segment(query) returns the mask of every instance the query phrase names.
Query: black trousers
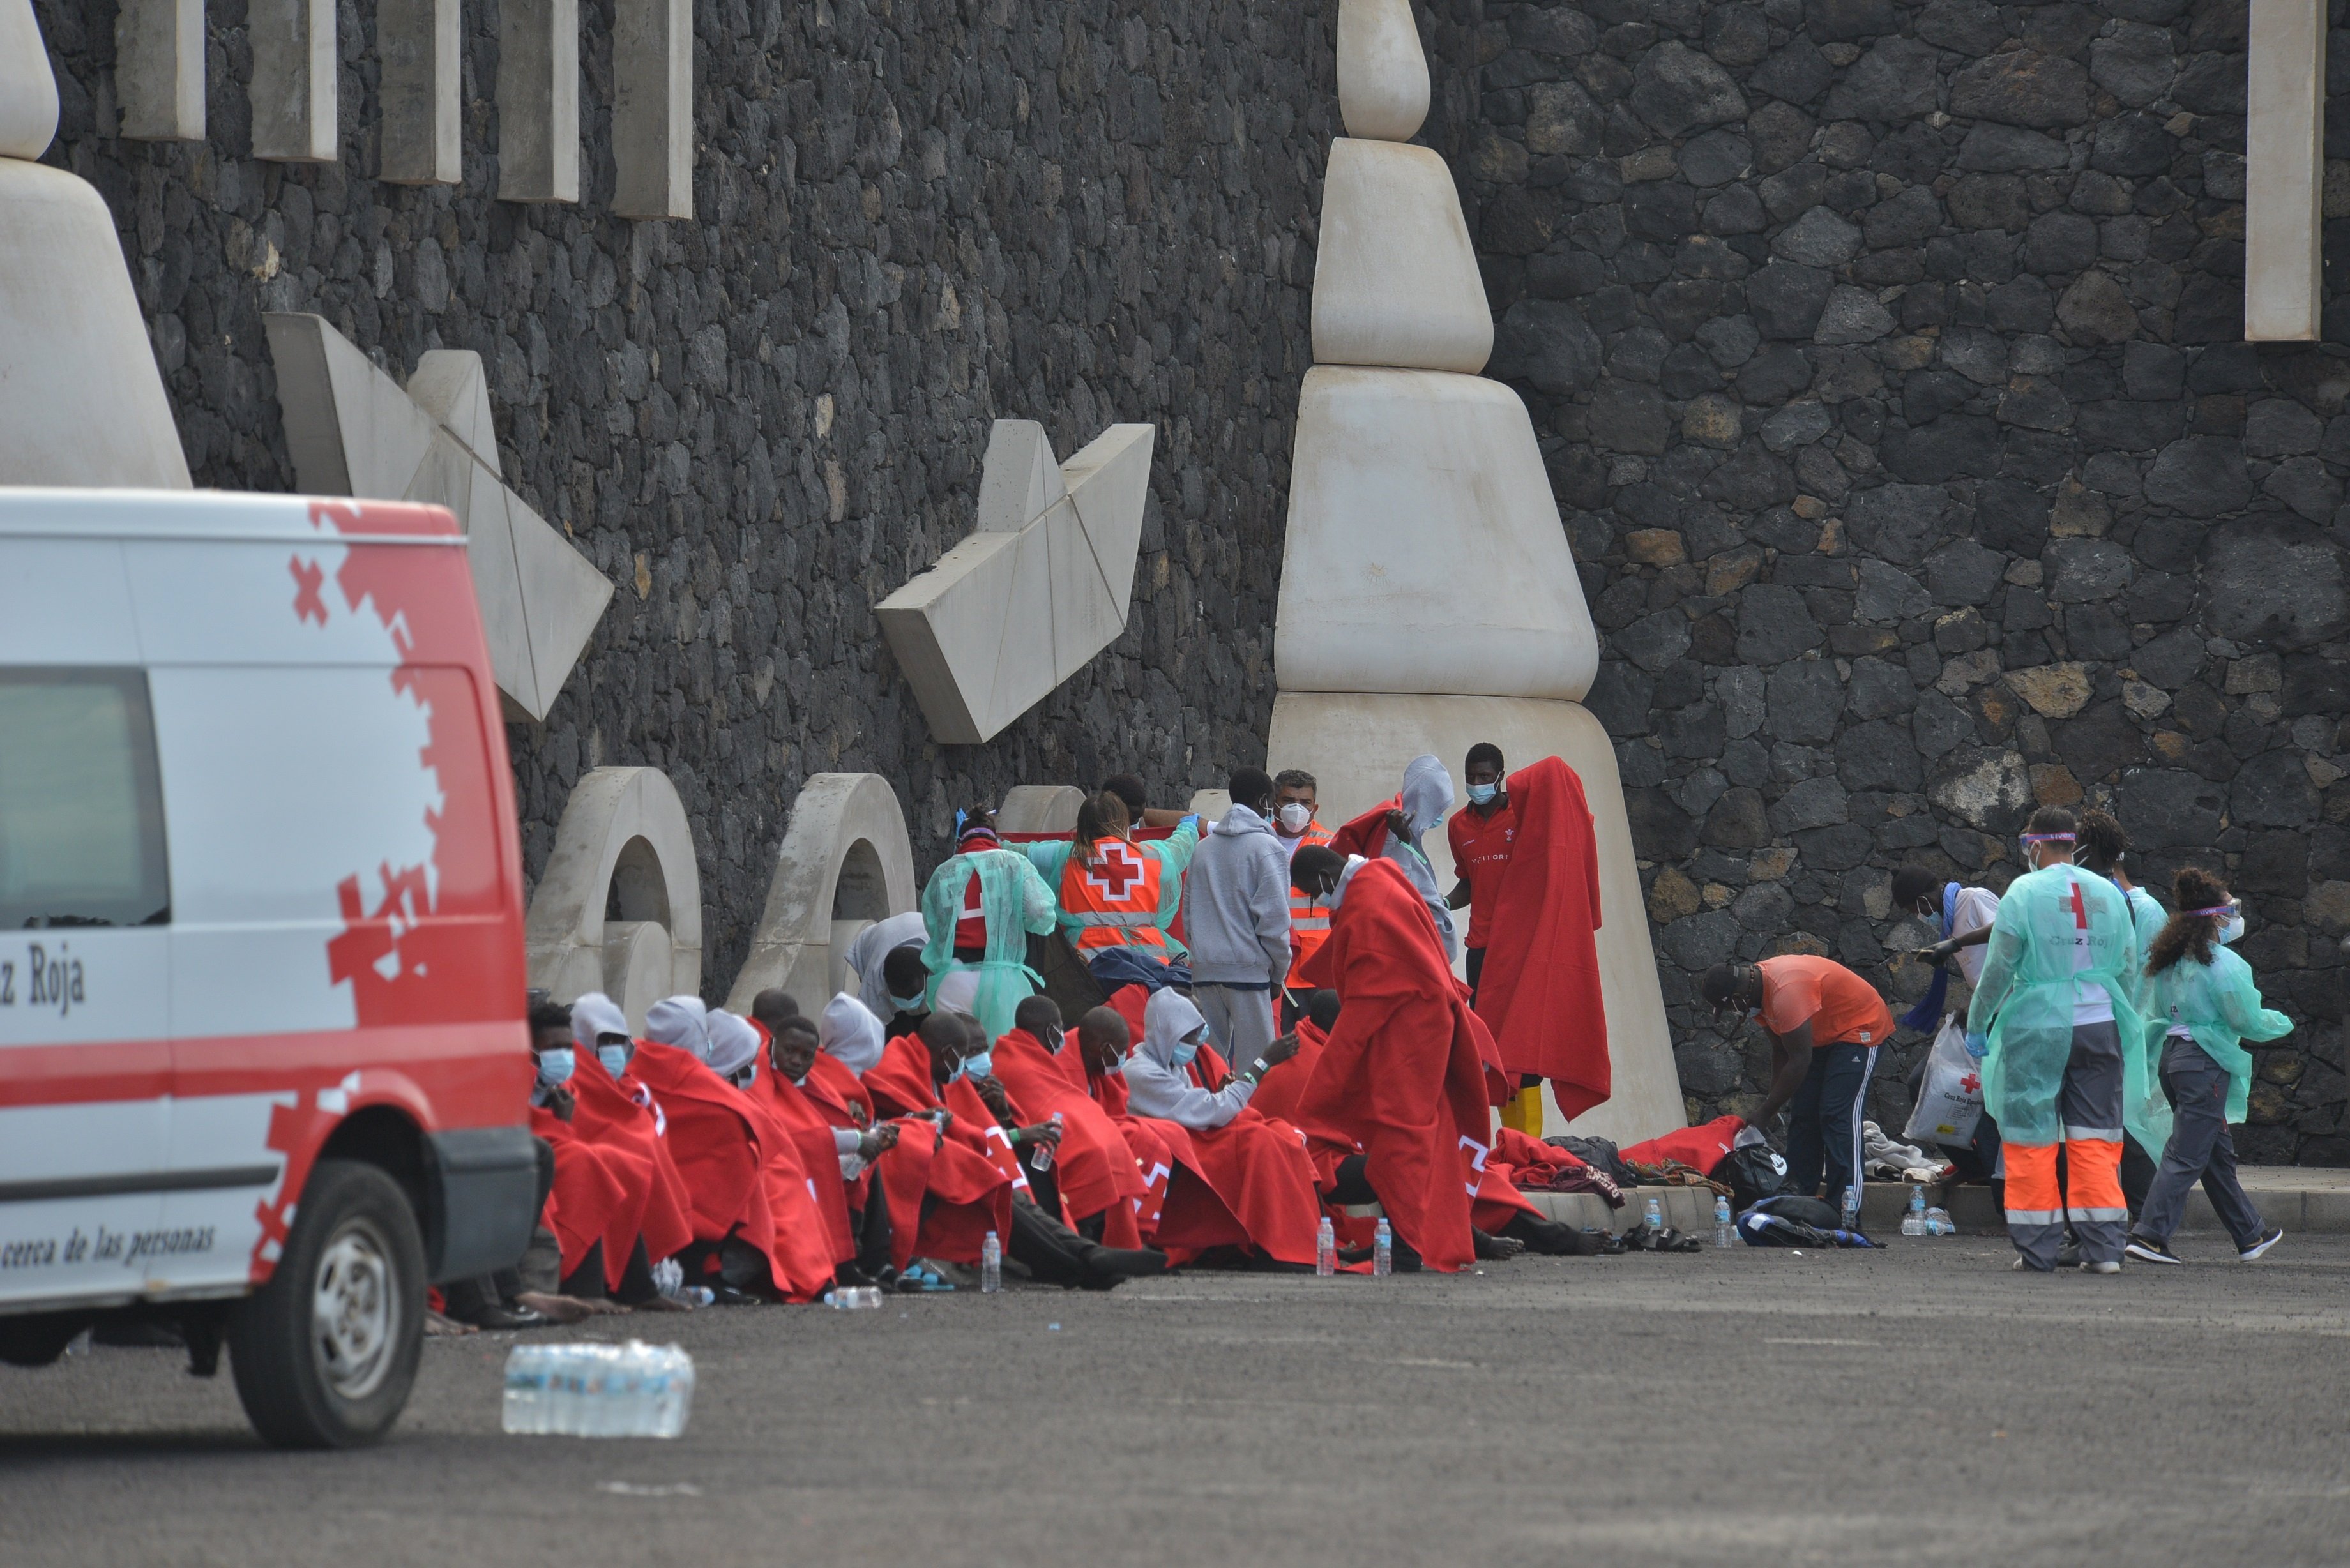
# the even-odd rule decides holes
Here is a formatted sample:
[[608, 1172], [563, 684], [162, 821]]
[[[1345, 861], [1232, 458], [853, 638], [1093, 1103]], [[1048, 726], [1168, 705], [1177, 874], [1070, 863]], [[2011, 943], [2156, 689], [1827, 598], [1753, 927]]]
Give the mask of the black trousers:
[[[512, 1302], [523, 1290], [521, 1276], [516, 1267], [508, 1267], [478, 1276], [446, 1282], [442, 1287], [449, 1316], [464, 1323], [482, 1311]], [[536, 1169], [536, 1199], [533, 1215], [543, 1216], [555, 1178], [556, 1166], [555, 1152], [549, 1140], [534, 1137]]]
[[1012, 1231], [1007, 1250], [1038, 1282], [1092, 1289], [1108, 1289], [1137, 1270], [1114, 1266], [1118, 1261], [1137, 1259], [1141, 1254], [1106, 1248], [1048, 1214], [1025, 1197], [1014, 1195], [1012, 1207]]

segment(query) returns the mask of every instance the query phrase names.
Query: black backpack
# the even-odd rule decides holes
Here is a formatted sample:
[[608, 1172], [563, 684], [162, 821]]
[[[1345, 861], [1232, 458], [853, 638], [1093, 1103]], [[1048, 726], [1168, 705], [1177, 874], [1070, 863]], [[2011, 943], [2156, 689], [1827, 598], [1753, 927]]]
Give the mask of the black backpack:
[[1733, 1208], [1742, 1213], [1763, 1199], [1779, 1192], [1786, 1181], [1787, 1168], [1783, 1158], [1767, 1146], [1758, 1144], [1732, 1151], [1711, 1173], [1711, 1179], [1731, 1188]]

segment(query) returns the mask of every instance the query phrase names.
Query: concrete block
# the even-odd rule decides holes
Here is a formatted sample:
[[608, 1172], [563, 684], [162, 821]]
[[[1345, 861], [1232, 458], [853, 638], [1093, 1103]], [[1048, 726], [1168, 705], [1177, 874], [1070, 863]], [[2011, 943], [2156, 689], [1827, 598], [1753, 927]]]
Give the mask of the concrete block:
[[995, 825], [1000, 831], [1010, 833], [1058, 833], [1073, 831], [1086, 792], [1073, 785], [1019, 785], [1007, 791], [996, 812]]
[[2322, 0], [2250, 0], [2245, 213], [2245, 336], [2251, 342], [2318, 339], [2324, 302], [2321, 255], [2327, 10]]
[[[567, 1002], [589, 990], [607, 989], [608, 960], [629, 990], [608, 992], [640, 1030], [644, 1008], [662, 996], [700, 991], [703, 913], [690, 826], [674, 787], [660, 770], [645, 767], [606, 767], [589, 771], [571, 792], [525, 917], [529, 983], [548, 989], [557, 1001]], [[654, 961], [659, 950], [643, 932], [617, 929], [628, 922], [650, 922], [665, 935], [671, 959], [665, 974]], [[607, 922], [607, 909], [617, 902], [619, 919]]]
[[1151, 426], [1114, 426], [1065, 466], [1055, 462], [1042, 427], [1032, 421], [1001, 421], [992, 431], [979, 493], [979, 530], [877, 606], [877, 615], [937, 740], [946, 743], [979, 743], [1000, 732], [1117, 639], [1125, 628], [1148, 486]]
[[1301, 390], [1275, 639], [1276, 676], [1284, 692], [1366, 691], [1580, 700], [1596, 672], [1597, 642], [1536, 439], [1523, 405], [1509, 388], [1482, 378], [1414, 370], [1315, 366]]
[[461, 94], [462, 81], [460, 0], [379, 0], [377, 31], [381, 71], [380, 95], [382, 107], [380, 153], [380, 177], [390, 183], [456, 185], [462, 178]]
[[889, 782], [873, 774], [813, 774], [795, 801], [748, 955], [729, 992], [726, 1007], [746, 1016], [759, 991], [780, 986], [811, 1009], [845, 988], [845, 954], [849, 941], [868, 923], [916, 909], [920, 894], [902, 807]]
[[1430, 74], [1409, 0], [1340, 0], [1336, 38], [1336, 75], [1341, 117], [1349, 136], [1407, 142], [1423, 123], [1430, 99]]
[[1194, 791], [1185, 809], [1201, 816], [1203, 826], [1211, 826], [1228, 812], [1232, 804], [1229, 789], [1222, 788], [1204, 788]]
[[665, 928], [652, 920], [608, 920], [605, 923], [599, 981], [589, 989], [600, 990], [620, 1005], [633, 1032], [642, 1034], [646, 1011], [653, 1002], [675, 992], [667, 988], [674, 968], [674, 952]]
[[[191, 477], [110, 212], [94, 187], [64, 171], [14, 158], [0, 163], [0, 484], [188, 488]], [[0, 16], [14, 17], [25, 0], [0, 0]]]
[[405, 388], [410, 398], [493, 472], [502, 477], [502, 468], [481, 355], [472, 350], [434, 349], [422, 354]]
[[1154, 424], [1118, 424], [1110, 427], [1059, 467], [1122, 629], [1128, 613], [1145, 509], [1148, 504], [1151, 458], [1155, 444]]
[[614, 94], [612, 141], [616, 174], [613, 211], [621, 217], [648, 220], [692, 217], [693, 144], [691, 62], [693, 39], [691, 0], [616, 0], [613, 28]]
[[534, 721], [544, 719], [615, 592], [612, 583], [557, 530], [512, 492], [497, 486], [505, 504], [536, 691], [524, 709]]
[[[115, 92], [120, 114], [120, 136], [135, 140], [203, 140], [205, 134], [205, 47], [203, 0], [120, 0], [116, 21]], [[0, 44], [0, 58], [10, 53], [5, 44]]]
[[405, 498], [433, 446], [434, 421], [323, 317], [307, 314], [265, 312], [264, 321], [276, 374], [279, 406], [298, 486], [309, 493], [396, 500]]
[[55, 136], [58, 116], [59, 96], [30, 0], [0, 0], [0, 157], [38, 160]]
[[577, 202], [579, 192], [578, 26], [577, 0], [504, 0], [501, 6], [501, 45], [496, 95], [499, 116], [499, 199], [521, 202]]
[[1450, 171], [1440, 157], [1426, 148], [1340, 138], [1332, 144], [1326, 172], [1312, 306], [1313, 348], [1315, 362], [1437, 369], [1473, 374], [1482, 369], [1492, 350], [1493, 327], [1474, 252]]
[[[1583, 707], [1568, 702], [1468, 696], [1371, 695], [1284, 691], [1275, 701], [1267, 746], [1267, 771], [1301, 766], [1318, 777], [1321, 821], [1336, 826], [1396, 793], [1406, 763], [1429, 751], [1457, 769], [1470, 744], [1487, 740], [1500, 746], [1511, 770], [1555, 753], [1579, 775], [1595, 817], [1603, 914], [1598, 947], [1613, 1081], [1612, 1098], [1567, 1126], [1546, 1092], [1545, 1131], [1607, 1137], [1621, 1144], [1638, 1141], [1687, 1125], [1614, 752], [1604, 728]], [[1440, 887], [1451, 887], [1455, 876], [1443, 834], [1432, 831], [1422, 839]]]
[[257, 160], [296, 162], [338, 161], [337, 11], [334, 0], [250, 0], [247, 15], [253, 64], [250, 88], [253, 154]]

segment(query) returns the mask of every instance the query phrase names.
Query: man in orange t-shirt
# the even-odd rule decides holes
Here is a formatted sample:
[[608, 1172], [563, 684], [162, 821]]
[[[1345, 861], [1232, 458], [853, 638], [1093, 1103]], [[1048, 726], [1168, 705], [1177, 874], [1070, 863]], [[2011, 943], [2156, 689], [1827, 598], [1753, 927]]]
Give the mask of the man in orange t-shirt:
[[1785, 1148], [1791, 1189], [1808, 1194], [1822, 1190], [1829, 1202], [1840, 1204], [1845, 1189], [1863, 1180], [1865, 1102], [1877, 1047], [1891, 1035], [1895, 1023], [1882, 997], [1858, 974], [1827, 958], [1797, 954], [1738, 964], [1717, 964], [1701, 978], [1700, 992], [1719, 1014], [1734, 1007], [1744, 1021], [1760, 1021], [1773, 1044], [1773, 1074], [1762, 1106], [1751, 1120], [1755, 1128], [1766, 1128], [1783, 1106], [1791, 1109]]

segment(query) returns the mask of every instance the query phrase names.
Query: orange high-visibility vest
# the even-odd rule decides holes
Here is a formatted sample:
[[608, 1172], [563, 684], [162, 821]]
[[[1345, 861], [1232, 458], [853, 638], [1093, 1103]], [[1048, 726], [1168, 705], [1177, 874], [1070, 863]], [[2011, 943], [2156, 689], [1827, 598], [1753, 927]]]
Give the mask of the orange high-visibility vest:
[[[1293, 963], [1284, 985], [1294, 987], [1300, 983], [1295, 978], [1298, 970], [1329, 937], [1331, 915], [1328, 906], [1312, 906], [1305, 895], [1292, 888], [1291, 923]], [[1329, 846], [1332, 836], [1317, 819], [1310, 823], [1306, 832], [1297, 840], [1281, 840], [1293, 858], [1297, 848]]]
[[1158, 926], [1162, 868], [1157, 857], [1144, 854], [1122, 839], [1108, 836], [1088, 845], [1073, 845], [1062, 871], [1058, 891], [1062, 920], [1076, 927], [1075, 944], [1082, 952], [1116, 945], [1144, 949], [1163, 959], [1168, 956], [1164, 934]]

